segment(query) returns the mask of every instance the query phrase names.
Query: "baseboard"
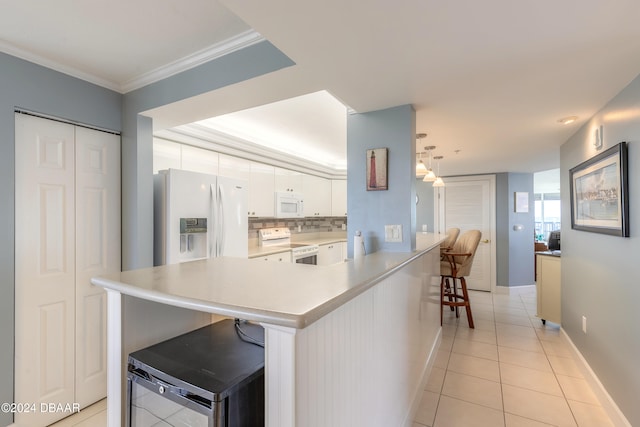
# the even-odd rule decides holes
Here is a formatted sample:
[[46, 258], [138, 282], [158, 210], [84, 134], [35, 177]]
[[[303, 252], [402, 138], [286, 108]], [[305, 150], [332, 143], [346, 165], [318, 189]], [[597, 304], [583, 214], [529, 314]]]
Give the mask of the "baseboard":
[[615, 402], [609, 394], [597, 376], [579, 350], [575, 345], [562, 326], [560, 330], [562, 334], [567, 341], [574, 355], [574, 359], [581, 370], [585, 379], [589, 384], [609, 417], [616, 426], [632, 427], [631, 425]]
[[536, 284], [531, 285], [515, 286], [510, 287], [506, 286], [497, 286], [494, 288], [496, 294], [511, 295], [518, 295], [531, 292], [536, 290]]
[[440, 328], [432, 346], [426, 363], [423, 370], [421, 379], [419, 384], [419, 388], [415, 391], [410, 410], [401, 427], [412, 427], [414, 424], [414, 420], [421, 404], [422, 396], [425, 390], [430, 374], [435, 362], [442, 339], [442, 328]]

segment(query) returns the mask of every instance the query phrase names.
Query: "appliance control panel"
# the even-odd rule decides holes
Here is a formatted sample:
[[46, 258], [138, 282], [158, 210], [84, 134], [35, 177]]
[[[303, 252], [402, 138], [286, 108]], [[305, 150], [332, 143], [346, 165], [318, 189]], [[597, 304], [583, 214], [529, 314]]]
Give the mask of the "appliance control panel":
[[207, 233], [207, 218], [180, 218], [180, 234], [203, 233]]

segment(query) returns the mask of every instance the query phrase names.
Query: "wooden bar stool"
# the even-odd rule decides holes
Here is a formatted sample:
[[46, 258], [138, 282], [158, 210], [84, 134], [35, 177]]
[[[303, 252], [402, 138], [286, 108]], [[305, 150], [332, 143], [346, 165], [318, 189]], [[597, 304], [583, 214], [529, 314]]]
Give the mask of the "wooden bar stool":
[[[441, 326], [443, 318], [443, 306], [449, 306], [452, 310], [455, 309], [456, 317], [459, 317], [458, 307], [465, 307], [468, 320], [469, 328], [474, 328], [472, 313], [466, 283], [465, 277], [469, 275], [473, 261], [482, 233], [478, 230], [471, 230], [462, 234], [455, 243], [452, 250], [443, 253], [440, 265], [441, 280], [440, 287], [440, 304]], [[461, 293], [458, 293], [456, 280], [459, 280]]]

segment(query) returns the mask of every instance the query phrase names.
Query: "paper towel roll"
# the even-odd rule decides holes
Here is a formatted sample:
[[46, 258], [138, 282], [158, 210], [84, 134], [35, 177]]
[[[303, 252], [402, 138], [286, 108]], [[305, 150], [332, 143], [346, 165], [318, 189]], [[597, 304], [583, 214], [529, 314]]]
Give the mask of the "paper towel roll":
[[356, 259], [362, 257], [366, 254], [365, 249], [364, 242], [364, 238], [361, 233], [360, 231], [356, 231], [354, 238], [354, 259]]

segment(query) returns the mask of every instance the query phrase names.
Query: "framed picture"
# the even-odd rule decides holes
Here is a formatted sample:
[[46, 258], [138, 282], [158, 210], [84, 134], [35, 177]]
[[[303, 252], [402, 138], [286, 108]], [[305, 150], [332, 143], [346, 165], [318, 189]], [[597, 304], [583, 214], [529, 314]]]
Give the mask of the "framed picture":
[[366, 187], [367, 191], [388, 190], [388, 178], [387, 173], [388, 163], [387, 159], [388, 153], [388, 148], [379, 148], [375, 149], [370, 149], [366, 150]]
[[514, 192], [514, 211], [517, 213], [529, 213], [529, 192]]
[[570, 172], [571, 210], [572, 228], [574, 229], [625, 237], [629, 237], [629, 226], [628, 177], [627, 164], [628, 158], [626, 142], [622, 142], [569, 170]]

